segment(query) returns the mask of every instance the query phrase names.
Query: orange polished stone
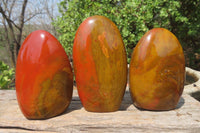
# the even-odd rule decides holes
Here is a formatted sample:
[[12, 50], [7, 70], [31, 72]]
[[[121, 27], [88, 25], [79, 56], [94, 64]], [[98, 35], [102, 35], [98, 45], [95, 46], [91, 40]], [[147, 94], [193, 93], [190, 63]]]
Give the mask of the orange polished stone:
[[185, 72], [185, 61], [183, 51], [181, 46], [179, 42], [175, 36], [169, 31], [163, 28], [156, 28], [147, 32], [140, 40], [135, 48], [131, 59], [129, 76], [130, 80], [130, 90], [132, 98], [134, 105], [140, 108], [150, 110], [170, 110], [175, 108], [178, 102], [183, 91], [184, 86]]
[[72, 97], [73, 85], [73, 76], [71, 66], [69, 62], [68, 58], [63, 48], [57, 39], [49, 33], [43, 30], [39, 30], [31, 33], [24, 41], [20, 49], [18, 56], [16, 68], [16, 90], [18, 103], [22, 112], [26, 118], [31, 119], [44, 119], [52, 117], [60, 114], [66, 110], [70, 103]]
[[77, 31], [74, 42], [73, 51], [73, 58], [75, 74], [78, 91], [79, 96], [84, 107], [87, 111], [98, 112], [110, 112], [118, 110], [120, 106], [125, 90], [127, 79], [127, 67], [126, 54], [124, 46], [119, 30], [113, 22], [107, 18], [102, 16], [93, 16], [86, 19], [80, 26]]

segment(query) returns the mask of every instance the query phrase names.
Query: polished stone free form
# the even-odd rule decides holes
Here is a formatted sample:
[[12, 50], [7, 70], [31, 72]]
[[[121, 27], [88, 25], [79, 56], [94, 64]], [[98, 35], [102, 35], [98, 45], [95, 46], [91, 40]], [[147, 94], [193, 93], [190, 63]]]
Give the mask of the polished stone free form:
[[119, 30], [113, 22], [107, 18], [102, 16], [93, 16], [86, 19], [79, 27], [76, 33], [73, 49], [73, 56], [74, 68], [79, 97], [84, 107], [87, 111], [98, 112], [109, 112], [118, 110], [120, 106], [125, 90], [127, 78], [127, 67], [126, 54], [124, 46]]
[[140, 40], [135, 48], [131, 58], [129, 78], [130, 78], [130, 90], [134, 105], [138, 107], [143, 109], [154, 110], [168, 110], [176, 108], [176, 106], [180, 98], [183, 91], [185, 75], [185, 63], [183, 51], [181, 46], [177, 38], [169, 31], [163, 28], [156, 28], [147, 32]]
[[39, 30], [31, 33], [24, 41], [20, 49], [18, 56], [16, 68], [16, 90], [18, 103], [22, 112], [26, 118], [31, 119], [44, 119], [52, 117], [60, 114], [66, 110], [70, 103], [72, 97], [73, 85], [73, 76], [71, 67], [67, 56], [63, 48], [56, 38], [49, 33], [43, 30]]

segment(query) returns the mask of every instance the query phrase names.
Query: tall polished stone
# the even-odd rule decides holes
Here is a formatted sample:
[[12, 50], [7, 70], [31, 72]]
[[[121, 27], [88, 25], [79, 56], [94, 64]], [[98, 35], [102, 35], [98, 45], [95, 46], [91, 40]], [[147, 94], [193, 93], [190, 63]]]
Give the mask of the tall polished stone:
[[93, 16], [86, 19], [80, 26], [77, 31], [74, 42], [73, 51], [73, 58], [75, 74], [76, 80], [79, 96], [84, 107], [87, 111], [98, 112], [110, 112], [118, 110], [119, 108], [125, 91], [127, 79], [127, 65], [126, 54], [123, 42], [119, 31], [116, 25], [112, 21], [105, 17], [101, 16]]

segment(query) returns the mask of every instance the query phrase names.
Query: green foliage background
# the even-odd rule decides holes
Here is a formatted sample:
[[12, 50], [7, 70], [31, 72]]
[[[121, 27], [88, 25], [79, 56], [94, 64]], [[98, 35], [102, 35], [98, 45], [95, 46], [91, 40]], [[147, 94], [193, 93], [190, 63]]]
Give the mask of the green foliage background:
[[102, 15], [107, 17], [113, 21], [116, 24], [120, 31], [125, 45], [128, 57], [128, 63], [130, 59], [133, 49], [144, 33], [153, 28], [158, 27], [162, 27], [167, 29], [174, 33], [177, 36], [183, 47], [186, 55], [189, 55], [187, 59], [187, 64], [185, 65], [198, 69], [195, 65], [195, 53], [200, 53], [200, 0], [162, 0], [99, 0], [63, 0], [59, 5], [59, 10], [61, 14], [54, 23], [57, 28], [57, 30], [60, 34], [59, 39], [61, 43], [64, 47], [68, 55], [71, 57], [72, 53], [73, 39], [74, 41], [75, 33], [79, 26], [87, 17], [95, 15]]
[[14, 70], [15, 69], [11, 68], [2, 61], [0, 61], [0, 89], [15, 89], [13, 88], [14, 86]]

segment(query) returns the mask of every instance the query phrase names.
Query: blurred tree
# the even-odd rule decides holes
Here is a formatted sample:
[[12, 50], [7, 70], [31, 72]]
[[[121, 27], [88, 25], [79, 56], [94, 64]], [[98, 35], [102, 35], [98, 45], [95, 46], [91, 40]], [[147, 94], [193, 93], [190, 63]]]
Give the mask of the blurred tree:
[[56, 4], [58, 0], [11, 0], [2, 0], [0, 3], [0, 40], [2, 40], [1, 44], [0, 45], [5, 46], [9, 54], [11, 64], [13, 68], [15, 67], [18, 53], [20, 46], [22, 42], [28, 34], [29, 34], [35, 30], [42, 29], [47, 31], [51, 33], [56, 36], [57, 34], [55, 27], [51, 24], [54, 20], [58, 14], [54, 13], [56, 12], [55, 10], [57, 5]]
[[[57, 3], [61, 0], [37, 0], [40, 5], [40, 7], [43, 11], [43, 13], [36, 16], [33, 21], [29, 22], [30, 26], [34, 27], [35, 30], [41, 29], [39, 30], [45, 30], [49, 32], [55, 36], [56, 38], [58, 35], [58, 34], [56, 30], [56, 27], [53, 25], [52, 24], [56, 18], [59, 14], [57, 6]], [[32, 8], [34, 8], [33, 6]]]
[[[15, 66], [19, 48], [20, 48], [20, 46], [22, 34], [23, 29], [25, 20], [25, 11], [27, 4], [27, 0], [24, 0], [18, 10], [21, 10], [20, 14], [19, 14], [14, 17], [13, 16], [12, 14], [14, 10], [15, 5], [16, 7], [17, 2], [16, 0], [10, 1], [6, 0], [2, 0], [0, 4], [0, 13], [2, 16], [2, 22], [5, 30], [4, 35], [6, 41], [7, 39], [7, 43], [6, 47], [9, 52], [10, 58], [11, 56], [12, 65]], [[16, 20], [18, 21], [15, 21]], [[18, 33], [15, 33], [16, 32]]]

